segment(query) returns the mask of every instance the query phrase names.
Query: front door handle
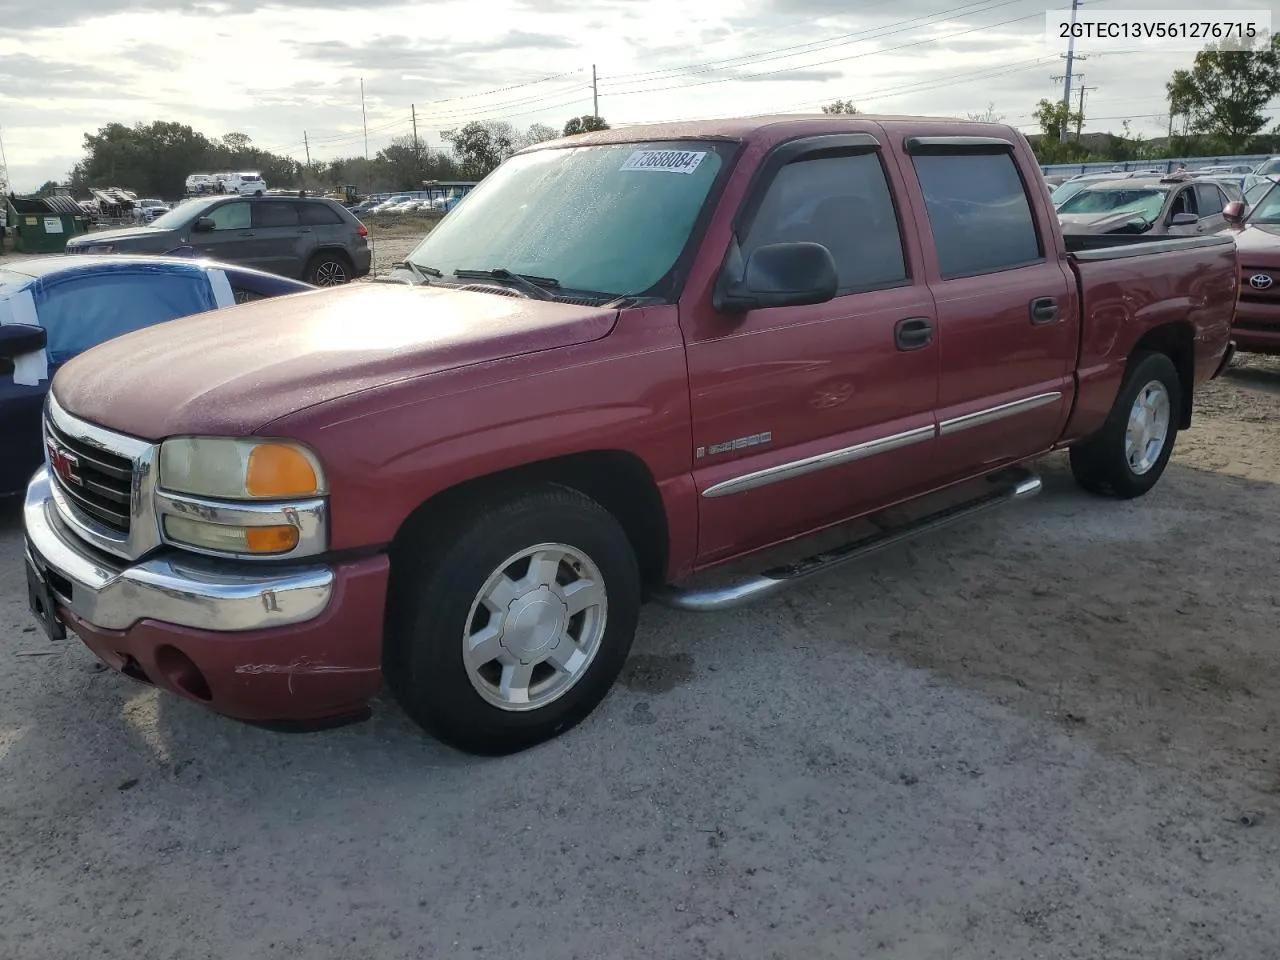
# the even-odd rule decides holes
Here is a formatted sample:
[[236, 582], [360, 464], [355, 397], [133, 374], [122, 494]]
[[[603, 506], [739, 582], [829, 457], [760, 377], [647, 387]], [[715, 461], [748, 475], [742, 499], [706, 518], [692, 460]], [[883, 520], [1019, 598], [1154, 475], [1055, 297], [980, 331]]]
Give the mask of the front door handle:
[[932, 321], [927, 318], [908, 318], [898, 321], [894, 328], [895, 336], [895, 345], [899, 351], [914, 351], [928, 346], [932, 343], [934, 333]]
[[1030, 308], [1031, 324], [1036, 325], [1046, 325], [1056, 322], [1059, 316], [1059, 305], [1056, 299], [1051, 297], [1041, 297], [1031, 301]]

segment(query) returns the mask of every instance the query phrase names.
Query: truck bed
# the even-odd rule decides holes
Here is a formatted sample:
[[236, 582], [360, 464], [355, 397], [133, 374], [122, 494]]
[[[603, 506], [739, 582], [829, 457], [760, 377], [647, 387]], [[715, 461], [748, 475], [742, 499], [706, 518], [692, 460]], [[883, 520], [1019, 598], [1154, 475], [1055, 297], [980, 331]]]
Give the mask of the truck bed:
[[[1177, 355], [1187, 364], [1186, 374], [1195, 384], [1211, 377], [1226, 349], [1236, 306], [1237, 262], [1234, 239], [1227, 235], [1152, 238], [1105, 236], [1065, 237], [1072, 269], [1076, 276], [1081, 306], [1081, 329], [1078, 361], [1077, 398], [1063, 439], [1086, 437], [1102, 426], [1122, 381], [1131, 345], [1147, 331], [1166, 324], [1183, 331]], [[1185, 421], [1190, 415], [1190, 396], [1181, 412]], [[1222, 350], [1202, 349], [1220, 343]]]
[[1234, 245], [1234, 240], [1230, 235], [1216, 234], [1205, 236], [1185, 237], [1173, 235], [1162, 235], [1151, 237], [1133, 234], [1104, 234], [1100, 235], [1064, 235], [1066, 249], [1073, 259], [1095, 261], [1166, 253], [1176, 250], [1198, 249], [1226, 244]]

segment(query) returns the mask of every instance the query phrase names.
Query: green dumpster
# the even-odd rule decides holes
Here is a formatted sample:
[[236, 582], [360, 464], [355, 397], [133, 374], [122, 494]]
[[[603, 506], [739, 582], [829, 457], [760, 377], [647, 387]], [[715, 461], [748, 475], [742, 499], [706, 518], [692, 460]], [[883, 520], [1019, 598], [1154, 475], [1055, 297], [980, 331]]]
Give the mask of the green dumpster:
[[78, 204], [71, 197], [21, 197], [9, 196], [8, 201], [8, 232], [12, 235], [15, 252], [39, 253], [55, 253], [63, 251], [66, 243], [71, 237], [88, 232], [88, 219]]

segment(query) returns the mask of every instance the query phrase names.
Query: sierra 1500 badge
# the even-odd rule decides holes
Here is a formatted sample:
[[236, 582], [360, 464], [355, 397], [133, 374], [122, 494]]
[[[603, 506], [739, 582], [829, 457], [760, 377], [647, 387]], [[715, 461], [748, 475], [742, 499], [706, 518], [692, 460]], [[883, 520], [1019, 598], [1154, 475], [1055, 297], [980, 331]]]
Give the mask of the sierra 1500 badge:
[[696, 458], [701, 458], [705, 455], [713, 455], [747, 448], [770, 443], [772, 438], [771, 431], [767, 431], [704, 447], [698, 447], [695, 454]]

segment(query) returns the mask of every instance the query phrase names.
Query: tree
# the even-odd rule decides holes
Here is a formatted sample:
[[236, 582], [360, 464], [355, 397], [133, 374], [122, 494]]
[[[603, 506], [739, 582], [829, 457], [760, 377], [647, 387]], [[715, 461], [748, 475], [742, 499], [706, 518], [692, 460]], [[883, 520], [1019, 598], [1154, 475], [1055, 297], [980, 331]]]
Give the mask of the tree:
[[994, 102], [989, 102], [988, 106], [985, 111], [979, 112], [966, 112], [966, 118], [971, 121], [997, 123], [1004, 121], [1004, 116], [996, 113]]
[[221, 139], [221, 143], [230, 153], [237, 154], [250, 149], [251, 139], [247, 134], [236, 132], [232, 132], [224, 135]]
[[[1268, 39], [1210, 45], [1197, 54], [1191, 70], [1176, 70], [1166, 85], [1170, 114], [1187, 118], [1187, 128], [1191, 133], [1218, 138], [1232, 151], [1240, 151], [1266, 126], [1268, 119], [1264, 111], [1271, 99], [1280, 93], [1280, 35], [1273, 35]], [[1228, 46], [1245, 46], [1245, 50], [1228, 50]]]
[[860, 112], [855, 106], [852, 100], [846, 99], [844, 100], [838, 99], [828, 104], [823, 105], [821, 109], [824, 114], [835, 115], [858, 115]]
[[519, 139], [520, 148], [559, 138], [562, 134], [554, 128], [539, 122], [531, 125]]
[[35, 195], [42, 197], [48, 197], [56, 195], [59, 185], [54, 181], [46, 181], [37, 191]]
[[469, 179], [480, 180], [507, 159], [516, 150], [516, 134], [511, 124], [503, 121], [473, 121], [458, 129], [444, 132], [441, 137], [449, 143], [461, 167], [461, 172]]
[[1083, 115], [1078, 111], [1070, 111], [1062, 101], [1052, 101], [1042, 98], [1032, 116], [1038, 121], [1046, 138], [1058, 141], [1062, 139], [1063, 129], [1078, 128], [1083, 124]]
[[593, 115], [575, 117], [566, 122], [563, 129], [563, 136], [571, 136], [584, 133], [610, 129], [610, 125], [601, 117]]

